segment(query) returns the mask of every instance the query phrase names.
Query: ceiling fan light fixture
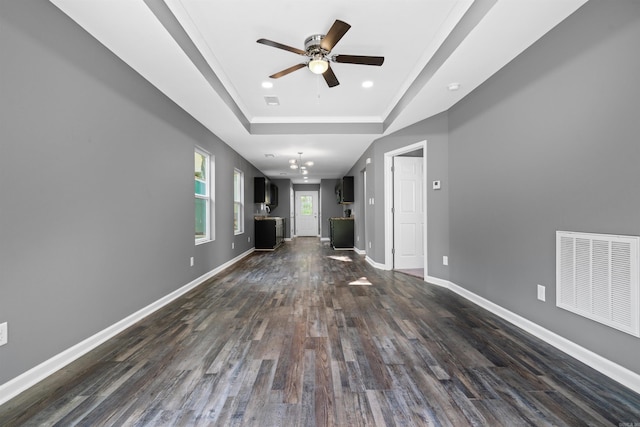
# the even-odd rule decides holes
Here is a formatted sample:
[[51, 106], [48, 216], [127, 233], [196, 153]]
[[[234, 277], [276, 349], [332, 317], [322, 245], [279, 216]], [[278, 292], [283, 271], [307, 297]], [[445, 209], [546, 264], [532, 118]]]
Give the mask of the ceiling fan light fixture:
[[325, 73], [329, 67], [329, 65], [328, 61], [321, 56], [317, 56], [307, 64], [311, 72], [319, 75]]

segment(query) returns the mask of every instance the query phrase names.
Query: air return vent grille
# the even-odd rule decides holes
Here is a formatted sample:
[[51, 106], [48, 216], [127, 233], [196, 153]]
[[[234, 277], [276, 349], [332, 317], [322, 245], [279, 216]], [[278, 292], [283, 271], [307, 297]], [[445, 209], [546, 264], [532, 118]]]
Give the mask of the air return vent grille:
[[640, 237], [632, 236], [620, 236], [556, 231], [556, 305], [562, 308], [630, 334], [640, 338], [640, 301], [638, 263]]

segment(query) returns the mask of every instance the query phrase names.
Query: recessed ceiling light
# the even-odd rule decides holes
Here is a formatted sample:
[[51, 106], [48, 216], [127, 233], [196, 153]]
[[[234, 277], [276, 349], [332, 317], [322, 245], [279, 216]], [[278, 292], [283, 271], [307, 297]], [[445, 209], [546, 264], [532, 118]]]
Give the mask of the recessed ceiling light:
[[263, 88], [268, 89], [273, 87], [273, 83], [268, 81], [265, 81], [261, 84]]
[[460, 83], [454, 82], [452, 83], [450, 83], [447, 87], [449, 91], [455, 91], [459, 90], [460, 86]]
[[373, 81], [365, 81], [362, 83], [362, 87], [365, 88], [371, 88], [373, 85]]

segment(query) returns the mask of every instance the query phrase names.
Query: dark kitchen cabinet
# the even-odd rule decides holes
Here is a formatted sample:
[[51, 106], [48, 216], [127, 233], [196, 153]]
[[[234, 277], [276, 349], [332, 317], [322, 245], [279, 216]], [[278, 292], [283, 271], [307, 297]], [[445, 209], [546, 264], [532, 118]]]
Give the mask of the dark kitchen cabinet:
[[284, 218], [276, 217], [265, 217], [263, 218], [255, 218], [255, 234], [254, 241], [256, 250], [275, 250], [284, 240], [284, 230], [285, 222]]
[[254, 203], [263, 203], [270, 204], [270, 186], [271, 184], [268, 178], [264, 177], [254, 177]]
[[337, 202], [340, 204], [349, 204], [354, 203], [355, 199], [354, 182], [354, 176], [345, 176], [339, 180], [336, 190]]
[[269, 179], [264, 177], [254, 177], [254, 203], [264, 203], [272, 208], [277, 207], [278, 203], [278, 188], [275, 184], [271, 183]]
[[335, 217], [337, 218], [329, 218], [330, 226], [330, 244], [335, 249], [354, 249], [354, 218]]

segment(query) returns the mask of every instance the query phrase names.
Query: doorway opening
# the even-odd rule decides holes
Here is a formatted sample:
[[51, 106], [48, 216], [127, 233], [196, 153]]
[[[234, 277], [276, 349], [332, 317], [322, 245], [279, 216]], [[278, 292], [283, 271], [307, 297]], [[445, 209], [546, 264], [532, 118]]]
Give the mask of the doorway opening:
[[318, 209], [319, 191], [295, 191], [295, 235], [298, 237], [319, 237], [319, 220]]
[[384, 154], [385, 210], [385, 269], [403, 271], [423, 278], [428, 276], [427, 247], [427, 214], [426, 181], [427, 171], [426, 140], [388, 152]]

